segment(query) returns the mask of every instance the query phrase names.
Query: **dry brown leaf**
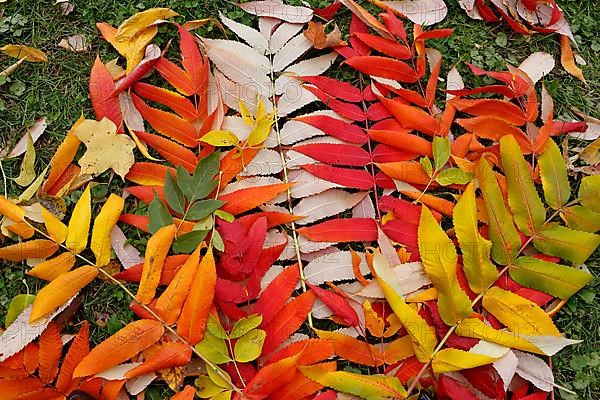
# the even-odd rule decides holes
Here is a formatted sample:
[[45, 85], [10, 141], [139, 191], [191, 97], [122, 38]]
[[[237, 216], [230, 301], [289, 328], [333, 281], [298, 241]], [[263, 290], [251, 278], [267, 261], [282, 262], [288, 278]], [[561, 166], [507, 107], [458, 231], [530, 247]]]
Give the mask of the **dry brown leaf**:
[[56, 0], [55, 4], [58, 4], [60, 9], [63, 16], [69, 15], [73, 10], [74, 12], [75, 5], [70, 2], [67, 0]]
[[600, 138], [598, 138], [585, 148], [580, 154], [580, 158], [590, 165], [595, 165], [600, 163]]
[[20, 59], [25, 58], [25, 61], [34, 62], [46, 62], [48, 61], [47, 57], [45, 53], [37, 49], [28, 46], [22, 45], [14, 45], [10, 44], [4, 46], [0, 49], [3, 53], [11, 57], [18, 58]]
[[82, 53], [88, 51], [91, 47], [90, 43], [87, 40], [86, 36], [79, 34], [75, 34], [77, 35], [72, 35], [62, 39], [58, 44], [58, 46], [64, 49], [77, 53]]
[[117, 135], [115, 123], [104, 117], [101, 121], [89, 120], [85, 120], [78, 124], [72, 131], [74, 135], [86, 145], [87, 149], [85, 153], [79, 160], [82, 175], [88, 174], [96, 176], [109, 169], [111, 169], [123, 178], [127, 173], [133, 164], [134, 160], [133, 149], [136, 147], [134, 141], [125, 135]]
[[323, 49], [338, 46], [343, 46], [347, 44], [347, 42], [343, 41], [341, 37], [341, 33], [336, 23], [333, 29], [330, 33], [325, 33], [325, 25], [317, 22], [309, 21], [308, 24], [308, 28], [304, 32], [305, 37], [311, 41], [316, 49]]

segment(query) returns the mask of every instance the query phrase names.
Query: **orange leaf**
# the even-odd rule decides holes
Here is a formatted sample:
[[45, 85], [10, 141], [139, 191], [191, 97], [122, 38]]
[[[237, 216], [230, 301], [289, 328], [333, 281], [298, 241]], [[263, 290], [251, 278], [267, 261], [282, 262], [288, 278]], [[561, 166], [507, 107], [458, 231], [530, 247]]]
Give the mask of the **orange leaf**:
[[140, 82], [135, 84], [134, 87], [135, 93], [144, 98], [164, 105], [170, 108], [186, 120], [192, 121], [198, 118], [196, 109], [192, 102], [185, 97], [175, 92], [162, 88]]
[[147, 162], [137, 162], [133, 164], [125, 178], [140, 185], [147, 186], [163, 186], [167, 172], [175, 173], [175, 169], [159, 164]]
[[58, 249], [58, 245], [52, 241], [43, 239], [35, 239], [0, 248], [0, 259], [17, 262], [30, 258], [37, 258], [44, 259], [55, 253]]
[[187, 72], [172, 62], [165, 58], [161, 57], [155, 67], [159, 74], [180, 92], [186, 96], [192, 96], [195, 91], [194, 84]]
[[172, 224], [161, 228], [148, 240], [146, 249], [144, 265], [139, 287], [136, 296], [136, 300], [143, 304], [148, 304], [155, 296], [156, 289], [159, 285], [162, 268], [165, 260], [175, 236], [176, 230], [175, 225]]
[[23, 363], [26, 371], [31, 375], [36, 371], [39, 365], [40, 360], [39, 359], [39, 344], [32, 342], [27, 345], [24, 350], [24, 356]]
[[283, 359], [268, 365], [259, 370], [255, 376], [248, 382], [244, 392], [249, 398], [263, 399], [274, 393], [282, 386], [291, 381], [296, 372], [297, 361], [301, 354], [296, 354], [296, 355]]
[[410, 336], [407, 335], [388, 343], [384, 351], [384, 358], [386, 364], [394, 364], [398, 362], [414, 355], [414, 350]]
[[531, 153], [532, 149], [531, 142], [523, 132], [522, 130], [506, 122], [493, 117], [484, 116], [465, 119], [456, 119], [455, 122], [476, 136], [497, 141], [502, 137], [509, 134], [514, 136], [524, 153], [527, 154]]
[[128, 371], [125, 376], [128, 380], [141, 375], [165, 369], [186, 365], [190, 362], [192, 354], [192, 350], [187, 344], [172, 342], [164, 344], [154, 353], [150, 356], [140, 365]]
[[16, 399], [21, 395], [37, 391], [43, 389], [44, 387], [43, 383], [36, 377], [29, 377], [31, 378], [19, 379], [0, 379], [0, 393], [2, 393], [2, 397], [7, 400], [11, 400]]
[[191, 290], [184, 304], [177, 326], [177, 333], [187, 340], [190, 344], [194, 345], [203, 340], [209, 312], [213, 302], [216, 283], [216, 270], [212, 247], [209, 247], [208, 251], [201, 261], [191, 286]]
[[379, 96], [378, 98], [395, 118], [402, 127], [409, 129], [413, 129], [426, 134], [433, 137], [439, 130], [439, 125], [435, 118], [420, 108], [404, 104], [398, 101]]
[[363, 304], [363, 308], [365, 316], [365, 326], [373, 336], [378, 337], [382, 337], [384, 333], [385, 322], [373, 309], [370, 302], [367, 299]]
[[[46, 193], [59, 179], [67, 169], [73, 160], [79, 147], [80, 143], [79, 139], [73, 134], [70, 132], [77, 126], [77, 122], [69, 131], [64, 139], [56, 151], [50, 162], [50, 169], [42, 190], [42, 193]], [[84, 120], [83, 114], [78, 121], [79, 122]]]
[[[296, 372], [291, 381], [284, 386], [278, 389], [277, 392], [271, 395], [269, 399], [278, 400], [301, 400], [315, 393], [324, 387], [324, 386], [306, 377], [301, 372]], [[337, 369], [337, 363], [334, 361], [319, 364], [323, 371], [332, 372]]]
[[162, 323], [152, 320], [143, 319], [130, 323], [94, 348], [90, 353], [85, 356], [75, 369], [73, 375], [75, 377], [83, 377], [95, 374], [104, 371], [129, 359], [141, 351], [153, 345], [162, 337], [164, 330]]
[[73, 379], [73, 372], [82, 359], [90, 352], [89, 345], [89, 323], [84, 321], [77, 335], [70, 345], [69, 349], [62, 363], [59, 375], [56, 382], [56, 388], [63, 393], [68, 393], [73, 386], [77, 383], [78, 379]]
[[14, 204], [4, 196], [0, 195], [0, 214], [5, 216], [10, 219], [14, 222], [21, 222], [24, 220], [25, 212], [22, 208]]
[[269, 324], [263, 327], [267, 334], [267, 337], [264, 343], [262, 354], [266, 355], [271, 353], [304, 323], [310, 311], [315, 300], [316, 296], [311, 290], [300, 295], [287, 303]]
[[194, 171], [197, 163], [196, 157], [192, 151], [168, 139], [155, 135], [139, 131], [141, 132], [136, 132], [137, 136], [158, 152], [163, 157], [176, 167], [180, 165], [184, 167], [190, 173]]
[[291, 187], [292, 183], [279, 183], [257, 187], [253, 187], [237, 190], [237, 191], [220, 196], [219, 199], [226, 202], [221, 208], [221, 210], [232, 214], [237, 215], [250, 210], [276, 197], [277, 195]]
[[176, 322], [180, 314], [191, 287], [199, 265], [200, 259], [200, 255], [201, 245], [196, 249], [181, 267], [173, 279], [165, 290], [158, 299], [156, 305], [156, 309], [158, 313], [165, 322], [170, 325]]
[[372, 129], [368, 131], [369, 136], [374, 140], [380, 143], [386, 144], [393, 147], [423, 156], [433, 157], [432, 147], [432, 143], [425, 139], [415, 135], [410, 134], [408, 129], [404, 131], [394, 130], [374, 130]]
[[333, 346], [335, 353], [339, 356], [349, 361], [361, 364], [367, 366], [380, 366], [384, 364], [384, 354], [376, 347], [368, 343], [359, 340], [347, 335], [340, 333], [328, 331], [323, 331], [315, 329], [315, 331], [320, 338], [329, 341]]
[[332, 344], [326, 340], [315, 338], [317, 339], [307, 339], [292, 343], [288, 345], [268, 358], [267, 364], [273, 363], [285, 358], [301, 353], [296, 365], [309, 365], [328, 359], [334, 355], [334, 349]]
[[28, 275], [33, 276], [47, 281], [51, 281], [57, 278], [61, 275], [71, 270], [71, 269], [75, 264], [75, 256], [70, 252], [65, 252], [53, 258], [40, 263], [30, 270], [25, 273]]
[[582, 70], [578, 67], [575, 61], [573, 52], [569, 37], [567, 36], [561, 35], [561, 63], [563, 67], [570, 74], [585, 83], [586, 83]]
[[483, 116], [495, 118], [501, 120], [510, 124], [519, 126], [523, 125], [528, 121], [523, 110], [514, 104], [507, 101], [495, 99], [469, 99], [455, 98], [450, 101], [450, 104], [458, 110], [462, 112], [476, 116]]
[[195, 389], [192, 386], [186, 385], [181, 392], [178, 393], [173, 396], [172, 396], [170, 400], [193, 400], [196, 393]]
[[[427, 185], [431, 180], [419, 162], [415, 161], [400, 161], [398, 162], [380, 163], [376, 164], [382, 171], [386, 175], [390, 178], [413, 184]], [[435, 183], [429, 186], [436, 186]]]
[[254, 158], [258, 153], [261, 150], [257, 148], [244, 148], [241, 152], [237, 149], [234, 149], [228, 152], [221, 160], [219, 169], [222, 173], [220, 185], [222, 189], [246, 167]]
[[94, 279], [98, 273], [98, 268], [91, 266], [83, 266], [61, 275], [39, 291], [34, 301], [30, 318], [31, 323], [51, 312], [63, 304], [77, 293]]
[[62, 344], [60, 331], [56, 323], [52, 322], [47, 327], [40, 336], [39, 345], [39, 376], [41, 381], [47, 384], [52, 382], [58, 373], [59, 360], [60, 360], [62, 353]]

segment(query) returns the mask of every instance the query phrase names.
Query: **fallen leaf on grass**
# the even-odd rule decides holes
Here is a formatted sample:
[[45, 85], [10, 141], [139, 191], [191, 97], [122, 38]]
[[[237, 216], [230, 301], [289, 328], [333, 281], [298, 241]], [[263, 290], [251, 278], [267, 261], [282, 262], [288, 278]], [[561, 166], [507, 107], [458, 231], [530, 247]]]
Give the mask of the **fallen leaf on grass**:
[[46, 62], [48, 61], [47, 57], [45, 53], [37, 49], [28, 46], [22, 45], [14, 45], [10, 44], [2, 47], [0, 50], [1, 51], [8, 56], [21, 59], [25, 57], [25, 61], [34, 62]]
[[81, 34], [75, 34], [77, 35], [72, 35], [62, 39], [58, 44], [58, 46], [64, 49], [77, 53], [82, 53], [88, 51], [91, 47], [90, 43], [87, 40], [86, 36]]
[[117, 135], [115, 123], [104, 117], [101, 121], [85, 120], [76, 126], [72, 131], [74, 135], [86, 145], [87, 149], [86, 153], [78, 160], [81, 167], [81, 174], [98, 175], [109, 169], [111, 169], [120, 176], [124, 178], [134, 162], [133, 149], [136, 147], [134, 141], [125, 135]]
[[317, 49], [323, 49], [331, 47], [347, 45], [347, 42], [343, 41], [341, 37], [341, 33], [336, 23], [332, 31], [328, 33], [325, 32], [325, 25], [317, 22], [309, 21], [308, 27], [304, 32], [305, 37], [309, 39], [313, 43], [313, 47]]

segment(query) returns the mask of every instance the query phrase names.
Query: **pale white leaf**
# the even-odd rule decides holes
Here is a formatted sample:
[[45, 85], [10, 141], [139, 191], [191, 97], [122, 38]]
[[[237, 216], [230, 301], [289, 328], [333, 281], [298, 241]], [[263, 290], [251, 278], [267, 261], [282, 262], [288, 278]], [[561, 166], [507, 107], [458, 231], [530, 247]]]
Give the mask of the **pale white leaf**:
[[41, 210], [42, 206], [38, 203], [34, 203], [34, 204], [26, 206], [22, 206], [22, 207], [25, 212], [25, 216], [29, 219], [35, 222], [40, 223], [44, 223], [44, 221]]
[[541, 78], [548, 74], [554, 69], [555, 65], [555, 61], [552, 55], [545, 52], [534, 52], [528, 57], [519, 65], [519, 69], [523, 71], [530, 77], [534, 84], [538, 82]]
[[518, 351], [515, 350], [514, 353], [518, 360], [518, 365], [516, 371], [517, 374], [530, 382], [539, 389], [546, 392], [552, 391], [554, 384], [554, 377], [551, 369], [545, 361], [533, 355]]
[[73, 296], [57, 309], [46, 317], [37, 320], [33, 324], [29, 322], [33, 305], [28, 306], [15, 320], [0, 336], [0, 342], [2, 345], [0, 348], [0, 362], [4, 361], [11, 356], [17, 353], [34, 340], [45, 330], [48, 325], [56, 316], [67, 308], [77, 296]]
[[316, 195], [305, 198], [296, 205], [293, 210], [293, 215], [305, 217], [295, 223], [299, 225], [303, 225], [318, 221], [324, 218], [336, 215], [355, 206], [363, 200], [368, 193], [364, 192], [349, 193], [340, 189], [332, 189]]
[[228, 131], [232, 132], [241, 142], [247, 139], [251, 131], [251, 127], [247, 125], [244, 121], [242, 117], [236, 116], [226, 116], [223, 121], [223, 123], [221, 126], [221, 130]]
[[127, 242], [127, 238], [119, 227], [116, 224], [112, 229], [110, 233], [111, 246], [122, 265], [126, 269], [128, 269], [135, 265], [140, 264], [144, 262], [144, 258], [134, 246]]
[[[27, 149], [28, 141], [28, 136], [27, 131], [20, 139], [11, 151], [9, 152], [8, 148], [2, 149], [0, 152], [0, 158], [12, 158], [17, 157], [25, 153]], [[46, 117], [42, 117], [35, 121], [35, 122], [28, 130], [28, 132], [31, 136], [34, 145], [36, 142], [45, 131], [48, 125], [46, 121]]]
[[[325, 135], [325, 133], [319, 129], [301, 121], [293, 120], [287, 120], [280, 130], [280, 137], [283, 145], [291, 145], [298, 142], [312, 137]], [[321, 111], [303, 115], [303, 116], [324, 115], [334, 116], [331, 112]]]
[[[401, 264], [392, 268], [396, 278], [395, 281], [402, 292], [400, 293], [411, 293], [416, 291], [427, 285], [431, 284], [430, 280], [427, 276], [420, 261], [409, 263]], [[383, 292], [377, 280], [372, 280], [371, 283], [355, 294], [363, 297], [374, 298], [384, 298]]]
[[311, 174], [303, 169], [297, 169], [288, 172], [289, 180], [295, 184], [290, 188], [291, 196], [294, 198], [303, 198], [312, 195], [317, 194], [329, 189], [342, 187], [341, 185], [321, 179]]
[[150, 385], [158, 376], [154, 373], [149, 373], [134, 378], [127, 381], [125, 385], [129, 393], [134, 396], [140, 393]]
[[311, 48], [312, 48], [312, 42], [303, 34], [299, 34], [287, 42], [273, 57], [273, 70], [279, 72], [295, 61]]
[[568, 135], [579, 140], [594, 141], [600, 137], [600, 123], [592, 122], [587, 120], [588, 128], [585, 132], [572, 132]]
[[295, 24], [284, 22], [283, 21], [276, 29], [270, 37], [269, 44], [269, 49], [272, 54], [276, 53], [294, 36], [301, 31], [304, 26], [303, 24]]
[[278, 117], [284, 117], [301, 108], [317, 100], [317, 98], [314, 94], [303, 87], [299, 82], [294, 82], [296, 83], [287, 85], [284, 92], [279, 99], [278, 104]]
[[271, 101], [261, 93], [257, 91], [255, 86], [252, 85], [248, 86], [234, 82], [218, 71], [215, 71], [214, 75], [218, 86], [221, 90], [222, 101], [229, 107], [239, 112], [239, 101], [242, 100], [250, 111], [250, 112], [255, 114], [259, 98], [263, 101], [268, 112], [274, 108]]
[[[461, 90], [465, 87], [463, 79], [456, 67], [453, 67], [448, 73], [447, 77], [446, 88], [448, 90]], [[446, 99], [449, 100], [456, 97], [448, 92], [446, 95]]]
[[524, 336], [523, 338], [530, 342], [539, 349], [545, 354], [549, 356], [553, 356], [565, 347], [570, 345], [577, 344], [583, 342], [580, 340], [575, 340], [562, 337], [558, 336]]
[[472, 18], [472, 19], [483, 20], [483, 18], [480, 14], [475, 4], [476, 0], [458, 0], [458, 2], [461, 8], [466, 12], [468, 16]]
[[325, 249], [333, 246], [337, 243], [331, 242], [318, 242], [312, 241], [304, 236], [299, 234], [298, 240], [300, 251], [303, 253], [310, 253]]
[[255, 1], [239, 4], [238, 6], [247, 12], [260, 17], [270, 17], [293, 23], [305, 23], [311, 20], [313, 13], [312, 9], [306, 7], [286, 5], [281, 2], [272, 0], [270, 1]]
[[248, 165], [244, 169], [240, 175], [242, 176], [273, 175], [279, 173], [283, 170], [280, 154], [276, 151], [269, 149], [261, 149]]
[[360, 203], [353, 207], [352, 212], [352, 218], [367, 218], [376, 219], [376, 211], [372, 200], [369, 196], [365, 196]]
[[280, 19], [268, 17], [259, 17], [259, 31], [265, 38], [269, 39], [272, 35], [277, 26], [281, 24], [282, 22]]
[[446, 17], [448, 10], [444, 0], [406, 0], [404, 1], [380, 1], [381, 5], [394, 10], [404, 15], [415, 24], [426, 25], [431, 25], [441, 21]]
[[228, 18], [220, 12], [219, 14], [220, 18], [224, 25], [233, 31], [236, 35], [242, 39], [249, 45], [261, 54], [265, 54], [269, 48], [269, 44], [267, 38], [259, 32], [246, 25], [237, 22]]
[[141, 362], [134, 362], [130, 363], [126, 363], [117, 365], [107, 370], [100, 372], [93, 377], [102, 378], [108, 380], [122, 380], [126, 379], [125, 374], [134, 368], [142, 364]]
[[310, 262], [316, 259], [335, 252], [339, 251], [337, 248], [333, 247], [329, 247], [324, 249], [309, 253], [302, 253], [301, 256], [302, 260], [307, 261], [305, 262]]
[[515, 355], [513, 351], [509, 351], [506, 355], [497, 360], [492, 364], [494, 368], [502, 380], [503, 382], [504, 390], [507, 390], [516, 372], [519, 361]]
[[135, 106], [133, 102], [133, 99], [129, 91], [122, 91], [118, 96], [121, 112], [123, 116], [123, 120], [125, 124], [130, 130], [135, 131], [145, 131], [144, 120], [140, 113]]
[[239, 180], [228, 184], [226, 187], [221, 190], [221, 194], [223, 195], [235, 192], [239, 190], [255, 187], [284, 183], [280, 179], [273, 177], [251, 177], [245, 179]]
[[[338, 251], [334, 253], [327, 254], [312, 261], [304, 267], [304, 274], [306, 281], [312, 284], [319, 285], [329, 281], [354, 280], [355, 277], [352, 266], [352, 253], [348, 251]], [[358, 253], [361, 259], [360, 270], [364, 275], [370, 273], [364, 254]]]
[[327, 54], [317, 57], [301, 61], [288, 67], [283, 74], [276, 79], [275, 84], [275, 91], [278, 95], [283, 93], [286, 86], [292, 81], [298, 81], [292, 76], [314, 76], [319, 75], [328, 70], [338, 57], [337, 53], [332, 52]]

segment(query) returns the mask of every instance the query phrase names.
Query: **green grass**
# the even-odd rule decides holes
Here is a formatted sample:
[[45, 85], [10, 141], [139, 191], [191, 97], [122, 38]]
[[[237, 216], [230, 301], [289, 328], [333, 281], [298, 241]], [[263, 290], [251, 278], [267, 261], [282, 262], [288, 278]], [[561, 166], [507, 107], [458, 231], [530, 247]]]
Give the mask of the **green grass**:
[[[37, 172], [44, 168], [66, 132], [81, 114], [93, 116], [87, 90], [88, 75], [97, 53], [106, 61], [117, 54], [96, 34], [95, 23], [104, 21], [117, 25], [135, 12], [157, 6], [173, 8], [187, 20], [214, 17], [221, 11], [240, 22], [249, 23], [251, 19], [231, 3], [217, 0], [119, 1], [100, 0], [76, 3], [75, 12], [63, 17], [52, 1], [26, 0], [9, 0], [0, 5], [0, 44], [25, 44], [44, 50], [50, 59], [47, 64], [23, 64], [8, 80], [0, 82], [0, 148], [15, 142], [35, 119], [46, 116], [49, 124], [47, 132], [37, 144]], [[455, 27], [454, 37], [430, 43], [443, 52], [445, 60], [443, 75], [454, 63], [473, 62], [486, 69], [503, 70], [508, 62], [517, 65], [533, 51], [548, 51], [557, 58], [557, 67], [544, 81], [555, 100], [557, 117], [567, 119], [573, 117], [571, 106], [600, 118], [600, 23], [600, 1], [558, 0], [573, 28], [581, 55], [588, 65], [582, 68], [589, 83], [586, 87], [565, 72], [558, 61], [559, 45], [556, 37], [540, 35], [527, 37], [514, 33], [505, 25], [484, 24], [467, 18], [453, 0], [448, 0], [451, 9], [445, 21], [436, 27]], [[557, 381], [563, 386], [576, 390], [576, 397], [560, 392], [557, 397], [567, 399], [599, 399], [600, 394], [600, 315], [595, 296], [600, 286], [600, 255], [597, 251], [587, 264], [596, 278], [584, 291], [572, 298], [555, 320], [568, 337], [584, 340], [581, 344], [566, 349], [553, 359]], [[133, 318], [128, 306], [130, 301], [119, 289], [106, 283], [96, 283], [85, 291], [84, 306], [78, 316], [92, 322], [93, 342], [99, 342]], [[25, 266], [0, 262], [0, 324], [11, 297], [19, 293], [35, 293], [41, 286], [41, 282], [24, 276]], [[93, 47], [88, 53], [76, 54], [57, 47], [59, 40], [71, 34], [85, 34]], [[463, 63], [458, 65], [469, 87], [485, 82], [484, 78], [474, 78]], [[2, 161], [8, 177], [18, 176], [19, 160]], [[347, 33], [349, 11], [342, 9], [340, 27]], [[146, 398], [164, 399], [167, 392], [157, 387]], [[333, 74], [338, 78], [355, 79], [349, 71], [337, 71]], [[0, 56], [0, 71], [14, 61]], [[15, 195], [20, 189], [9, 179], [8, 190]], [[319, 5], [326, 5], [328, 1], [320, 0]]]

